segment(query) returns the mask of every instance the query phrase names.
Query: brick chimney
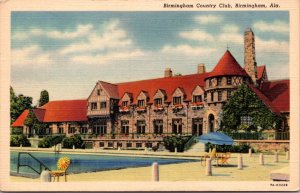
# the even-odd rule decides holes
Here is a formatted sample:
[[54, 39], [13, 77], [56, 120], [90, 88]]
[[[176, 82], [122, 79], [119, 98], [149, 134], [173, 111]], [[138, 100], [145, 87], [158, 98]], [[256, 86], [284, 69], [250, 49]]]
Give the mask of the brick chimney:
[[164, 77], [172, 77], [173, 76], [171, 68], [166, 68], [164, 72]]
[[252, 28], [247, 28], [244, 33], [244, 65], [245, 70], [251, 78], [254, 85], [257, 86], [257, 65], [255, 57], [255, 37], [253, 31], [250, 29]]
[[201, 63], [202, 64], [198, 64], [197, 73], [200, 74], [201, 74], [206, 72], [205, 68], [205, 64]]

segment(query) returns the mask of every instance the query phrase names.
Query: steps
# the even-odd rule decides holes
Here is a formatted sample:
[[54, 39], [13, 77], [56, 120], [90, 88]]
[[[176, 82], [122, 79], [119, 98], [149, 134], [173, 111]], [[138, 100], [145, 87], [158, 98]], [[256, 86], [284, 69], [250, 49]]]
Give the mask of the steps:
[[205, 152], [205, 144], [204, 143], [196, 142], [195, 144], [191, 146], [189, 150], [186, 151], [188, 152]]

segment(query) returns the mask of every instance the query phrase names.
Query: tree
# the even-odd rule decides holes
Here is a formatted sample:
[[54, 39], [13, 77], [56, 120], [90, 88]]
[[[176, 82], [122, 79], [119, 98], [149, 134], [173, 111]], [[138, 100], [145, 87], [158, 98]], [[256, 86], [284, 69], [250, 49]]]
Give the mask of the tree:
[[29, 113], [27, 117], [24, 122], [24, 125], [34, 130], [37, 135], [42, 135], [44, 134], [47, 127], [47, 124], [40, 122], [37, 118], [33, 111], [33, 109], [30, 109]]
[[[223, 107], [223, 116], [222, 120], [223, 130], [227, 130], [231, 131], [240, 128], [247, 130], [248, 129], [252, 129], [254, 130], [260, 127], [263, 129], [269, 129], [274, 128], [274, 124], [275, 125], [279, 126], [280, 118], [275, 114], [269, 110], [266, 106], [250, 88], [243, 83], [231, 97]], [[250, 117], [252, 120], [250, 125], [241, 125], [241, 117]]]
[[41, 90], [39, 102], [39, 107], [40, 107], [49, 102], [49, 94], [47, 90], [43, 90], [42, 92]]
[[30, 109], [32, 106], [32, 97], [25, 96], [21, 94], [17, 96], [14, 91], [12, 87], [10, 87], [10, 108], [11, 124], [16, 120], [25, 109]]

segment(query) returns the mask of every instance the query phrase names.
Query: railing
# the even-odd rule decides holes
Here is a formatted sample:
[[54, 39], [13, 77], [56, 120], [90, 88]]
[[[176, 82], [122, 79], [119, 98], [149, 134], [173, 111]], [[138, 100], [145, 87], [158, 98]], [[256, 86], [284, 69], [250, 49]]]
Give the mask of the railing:
[[290, 133], [288, 132], [274, 132], [270, 133], [264, 132], [256, 132], [254, 133], [247, 132], [243, 133], [224, 133], [230, 136], [235, 140], [289, 140], [290, 138]]
[[184, 146], [184, 151], [187, 151], [197, 140], [196, 141], [197, 136], [195, 135], [193, 135], [186, 143]]
[[[34, 156], [31, 154], [27, 152], [19, 152], [18, 155], [17, 168], [17, 172], [19, 175], [20, 167], [27, 167], [31, 169], [35, 172], [40, 175], [43, 170], [44, 169], [48, 169], [46, 170], [52, 171], [48, 167]], [[38, 164], [38, 167], [36, 168], [34, 163], [30, 162], [25, 163], [21, 163], [22, 159], [21, 161], [21, 155], [28, 155], [34, 162]], [[33, 164], [30, 164], [31, 163]]]

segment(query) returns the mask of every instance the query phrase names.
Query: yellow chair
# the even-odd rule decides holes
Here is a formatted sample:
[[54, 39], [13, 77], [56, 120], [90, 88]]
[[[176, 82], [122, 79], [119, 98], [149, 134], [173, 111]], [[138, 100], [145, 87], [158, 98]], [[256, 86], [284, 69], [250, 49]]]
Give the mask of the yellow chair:
[[202, 156], [200, 156], [200, 161], [202, 166], [205, 166], [206, 164], [206, 158], [211, 158], [209, 159], [214, 160], [216, 157], [217, 153], [216, 152], [216, 148], [212, 148], [214, 149], [210, 152], [212, 153], [207, 153], [206, 155]]
[[53, 178], [53, 182], [54, 182], [56, 177], [57, 177], [57, 181], [59, 181], [59, 177], [61, 176], [65, 176], [65, 183], [67, 180], [67, 176], [66, 172], [69, 166], [70, 166], [71, 160], [67, 157], [63, 157], [59, 159], [57, 163], [57, 170], [54, 170], [50, 171], [51, 178], [52, 176]]
[[217, 165], [218, 167], [219, 163], [223, 166], [223, 165], [227, 164], [225, 165], [228, 165], [228, 161], [231, 157], [231, 153], [229, 152], [225, 152], [227, 153], [223, 153], [217, 154], [217, 159], [216, 157], [217, 161]]

